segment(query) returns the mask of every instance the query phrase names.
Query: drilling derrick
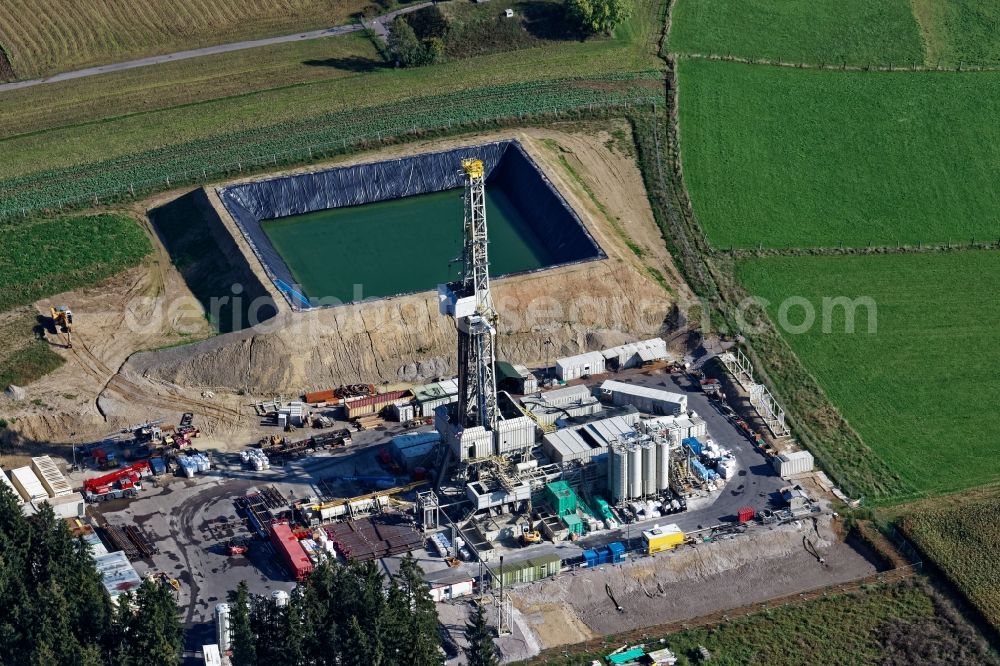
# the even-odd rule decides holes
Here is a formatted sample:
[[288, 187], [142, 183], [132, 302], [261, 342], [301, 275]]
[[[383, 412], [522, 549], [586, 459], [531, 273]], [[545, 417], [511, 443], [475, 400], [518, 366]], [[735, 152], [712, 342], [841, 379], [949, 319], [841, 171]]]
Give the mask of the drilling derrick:
[[465, 427], [481, 426], [492, 432], [497, 428], [497, 390], [495, 376], [495, 339], [498, 316], [493, 304], [489, 281], [488, 241], [483, 161], [476, 159], [467, 159], [462, 162], [465, 179], [464, 206], [464, 239], [461, 285], [456, 295], [461, 303], [464, 299], [472, 311], [454, 313], [458, 334], [459, 415]]
[[464, 159], [461, 165], [465, 183], [464, 198], [464, 243], [461, 259], [462, 269], [460, 278], [455, 282], [438, 287], [441, 313], [453, 318], [457, 331], [457, 366], [459, 390], [457, 402], [435, 411], [437, 429], [448, 446], [448, 461], [458, 462], [463, 469], [468, 463], [477, 464], [495, 455], [499, 449], [498, 424], [500, 420], [495, 372], [497, 315], [491, 295], [489, 279], [488, 237], [486, 217], [484, 164], [481, 159]]

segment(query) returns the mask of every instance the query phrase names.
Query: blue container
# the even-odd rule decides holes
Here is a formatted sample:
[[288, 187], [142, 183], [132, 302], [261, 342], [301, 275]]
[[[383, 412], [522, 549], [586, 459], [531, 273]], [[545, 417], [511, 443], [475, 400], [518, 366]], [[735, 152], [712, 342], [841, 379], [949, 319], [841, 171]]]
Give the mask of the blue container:
[[682, 444], [690, 448], [692, 452], [696, 455], [701, 455], [703, 449], [702, 445], [699, 440], [695, 437], [690, 437], [682, 439]]
[[697, 477], [703, 480], [709, 480], [709, 472], [703, 464], [696, 460], [690, 462], [692, 467]]
[[611, 554], [609, 550], [605, 547], [597, 551], [598, 556], [600, 564], [609, 564], [611, 561]]
[[150, 458], [150, 463], [153, 475], [163, 475], [166, 471], [166, 467], [165, 463], [162, 458]]
[[591, 549], [583, 551], [583, 556], [586, 562], [586, 567], [595, 567], [598, 563], [598, 555], [596, 551]]
[[626, 550], [624, 545], [620, 542], [610, 542], [607, 547], [610, 554], [610, 559], [611, 563], [619, 563], [623, 561]]

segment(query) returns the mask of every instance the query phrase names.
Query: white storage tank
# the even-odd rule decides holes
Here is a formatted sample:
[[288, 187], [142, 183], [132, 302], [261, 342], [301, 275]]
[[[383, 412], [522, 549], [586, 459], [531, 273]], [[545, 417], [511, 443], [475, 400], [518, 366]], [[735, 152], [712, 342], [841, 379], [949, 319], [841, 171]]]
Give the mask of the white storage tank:
[[627, 451], [619, 444], [613, 444], [609, 453], [609, 463], [608, 467], [609, 481], [609, 489], [612, 502], [616, 504], [624, 499], [628, 499], [627, 484]]
[[642, 495], [643, 472], [642, 463], [642, 452], [640, 447], [633, 443], [629, 446], [628, 463], [628, 498], [636, 498]]
[[647, 440], [640, 445], [642, 460], [643, 483], [642, 490], [642, 495], [646, 496], [656, 494], [657, 490], [657, 471], [656, 446], [653, 441]]
[[226, 603], [221, 603], [216, 606], [215, 613], [217, 640], [220, 650], [224, 653], [230, 649], [231, 643], [230, 606]]
[[272, 592], [272, 597], [277, 607], [285, 607], [288, 605], [290, 598], [289, 592], [282, 590], [276, 590]]
[[657, 473], [656, 489], [661, 492], [669, 489], [670, 457], [669, 453], [670, 445], [668, 439], [662, 439], [656, 443]]

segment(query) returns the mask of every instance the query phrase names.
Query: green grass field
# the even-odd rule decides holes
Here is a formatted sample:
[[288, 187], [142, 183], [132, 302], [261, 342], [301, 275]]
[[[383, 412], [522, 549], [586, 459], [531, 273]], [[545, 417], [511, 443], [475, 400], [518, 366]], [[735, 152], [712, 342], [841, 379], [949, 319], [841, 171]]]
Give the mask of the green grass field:
[[152, 2], [137, 0], [6, 0], [0, 6], [0, 38], [19, 78], [29, 78], [106, 63], [230, 42], [329, 27], [351, 22], [351, 15], [368, 7], [377, 12], [385, 11], [367, 0], [270, 0], [159, 0]]
[[889, 73], [804, 70], [718, 62], [685, 60], [679, 66], [681, 144], [686, 185], [709, 240], [714, 246], [770, 247], [853, 246], [959, 242], [1000, 237], [996, 223], [1000, 210], [1000, 191], [995, 184], [1000, 151], [1000, 73]]
[[56, 293], [95, 283], [136, 264], [151, 251], [150, 240], [133, 219], [121, 215], [102, 215], [66, 217], [4, 226], [0, 225], [3, 242], [0, 246], [0, 313]]
[[[816, 322], [805, 334], [783, 330], [783, 337], [869, 447], [911, 486], [926, 495], [953, 491], [1000, 481], [1000, 411], [992, 397], [1000, 388], [995, 368], [1000, 364], [1000, 310], [996, 306], [996, 294], [1000, 292], [1000, 252], [958, 251], [924, 254], [830, 257], [776, 257], [743, 261], [738, 265], [738, 276], [750, 294], [769, 299], [768, 312], [775, 322], [783, 300], [789, 297], [805, 298], [815, 310]], [[824, 297], [871, 298], [877, 306], [876, 332], [869, 334], [867, 310], [858, 308], [854, 334], [845, 333], [845, 309], [833, 307], [827, 334], [823, 330], [823, 301]], [[793, 326], [804, 322], [804, 307], [794, 305], [786, 313]]]
[[65, 360], [54, 352], [48, 341], [37, 339], [35, 332], [39, 325], [36, 314], [32, 308], [26, 307], [0, 313], [0, 391], [10, 385], [23, 386], [61, 366]]
[[171, 145], [303, 119], [319, 117], [328, 113], [431, 97], [484, 86], [567, 77], [603, 76], [612, 73], [659, 69], [663, 63], [655, 56], [656, 36], [659, 29], [659, 3], [643, 0], [629, 24], [619, 29], [613, 39], [591, 39], [453, 61], [436, 66], [406, 70], [382, 69], [356, 77], [327, 79], [210, 101], [112, 117], [95, 123], [70, 125], [1, 140], [0, 179], [51, 169], [99, 161]]
[[911, 0], [914, 12], [920, 25], [926, 47], [926, 63], [930, 66], [1000, 66], [1000, 39], [996, 38], [1000, 30], [1000, 5], [994, 0]]
[[921, 64], [925, 58], [919, 30], [908, 0], [816, 0], [809, 2], [782, 0], [677, 0], [669, 40], [669, 51], [677, 53], [715, 54], [799, 63], [845, 63], [855, 65], [900, 63]]
[[868, 586], [855, 592], [835, 594], [792, 605], [781, 606], [744, 616], [735, 617], [717, 626], [685, 630], [665, 636], [662, 645], [654, 629], [642, 640], [608, 637], [606, 641], [607, 648], [599, 651], [576, 651], [573, 646], [564, 646], [531, 660], [530, 664], [582, 665], [603, 657], [619, 646], [643, 643], [648, 652], [666, 646], [678, 657], [678, 666], [706, 663], [698, 655], [698, 646], [704, 646], [712, 654], [710, 663], [725, 666], [801, 666], [805, 664], [851, 664], [855, 666], [877, 666], [908, 664], [997, 664], [996, 658], [988, 652], [980, 636], [921, 581], [910, 581]]
[[1000, 629], [1000, 550], [996, 547], [1000, 540], [1000, 523], [996, 520], [1000, 513], [1000, 495], [995, 494], [967, 499], [960, 503], [932, 509], [922, 508], [907, 515], [902, 520], [903, 530], [963, 592], [995, 628]]

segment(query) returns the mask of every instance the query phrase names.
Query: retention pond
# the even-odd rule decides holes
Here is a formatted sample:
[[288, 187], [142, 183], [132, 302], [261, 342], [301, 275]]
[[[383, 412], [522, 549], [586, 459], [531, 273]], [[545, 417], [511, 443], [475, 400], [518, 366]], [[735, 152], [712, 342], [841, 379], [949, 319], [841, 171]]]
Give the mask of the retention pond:
[[[262, 222], [262, 227], [270, 241], [284, 259], [297, 282], [313, 302], [349, 302], [429, 289], [458, 278], [463, 240], [463, 203], [461, 190], [451, 190], [358, 206], [334, 209]], [[490, 236], [491, 274], [500, 275], [536, 270], [558, 262], [502, 188], [490, 187], [487, 191], [487, 214]]]
[[500, 276], [526, 272], [605, 256], [568, 204], [517, 143], [509, 141], [382, 162], [347, 167], [220, 188], [220, 197], [274, 283], [295, 309], [326, 306], [428, 290], [458, 277], [463, 243], [463, 194], [460, 164], [464, 157], [480, 157], [487, 167], [487, 215], [490, 237], [491, 276]]

